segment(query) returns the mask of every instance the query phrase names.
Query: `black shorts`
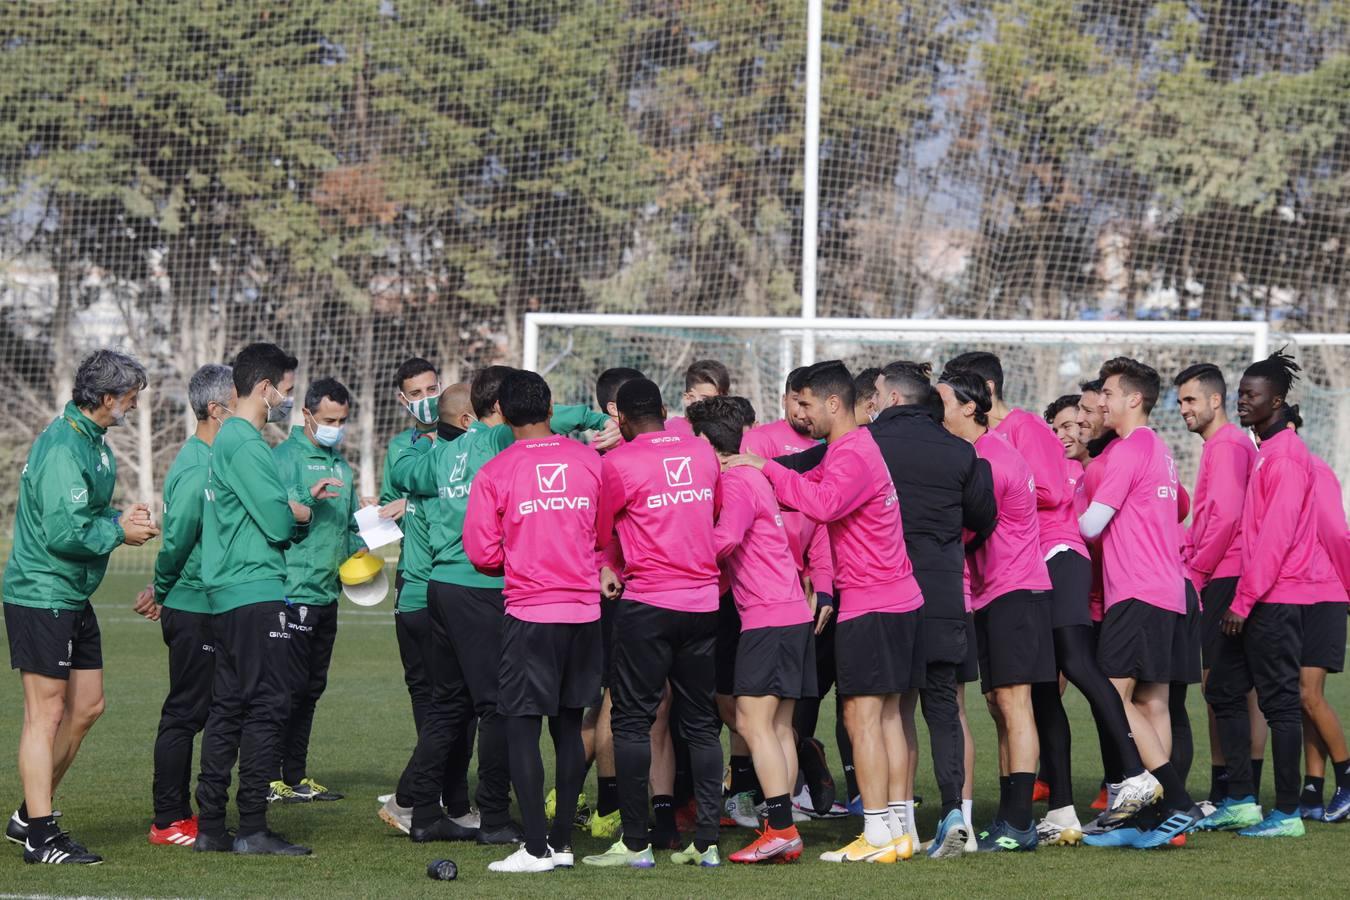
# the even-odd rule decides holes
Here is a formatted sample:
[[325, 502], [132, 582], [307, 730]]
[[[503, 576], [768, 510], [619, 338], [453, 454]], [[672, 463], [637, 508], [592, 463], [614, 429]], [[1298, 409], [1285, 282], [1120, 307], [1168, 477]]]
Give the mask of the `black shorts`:
[[1234, 598], [1238, 582], [1238, 577], [1226, 577], [1210, 580], [1201, 595], [1202, 607], [1200, 630], [1200, 639], [1203, 668], [1207, 670], [1211, 668], [1218, 652], [1218, 641], [1223, 637], [1221, 628], [1223, 615], [1229, 608]]
[[838, 623], [835, 636], [836, 646], [837, 690], [840, 695], [884, 695], [903, 692], [924, 683], [925, 658], [916, 641], [919, 627], [919, 610], [901, 613], [872, 612]]
[[980, 677], [979, 656], [978, 642], [973, 613], [967, 613], [965, 617], [966, 643], [967, 650], [964, 659], [958, 666], [957, 680], [962, 684], [978, 681]]
[[978, 647], [981, 690], [986, 694], [996, 688], [1056, 681], [1058, 673], [1056, 664], [1051, 624], [1051, 591], [1017, 590], [1000, 596], [973, 614]]
[[561, 708], [578, 709], [598, 704], [601, 676], [601, 638], [599, 622], [577, 623], [539, 623], [523, 621], [505, 614], [501, 629], [501, 655], [497, 710], [503, 716], [556, 716]]
[[1046, 562], [1052, 586], [1049, 609], [1052, 629], [1067, 627], [1090, 625], [1092, 621], [1089, 608], [1092, 576], [1091, 561], [1073, 550], [1064, 550], [1057, 553]]
[[619, 599], [601, 598], [600, 603], [601, 662], [601, 683], [602, 689], [607, 689], [610, 684], [610, 677], [613, 654], [613, 623]]
[[1201, 641], [1202, 619], [1199, 597], [1190, 578], [1185, 578], [1186, 614], [1177, 623], [1173, 632], [1173, 645], [1171, 683], [1185, 685], [1201, 683]]
[[1340, 673], [1344, 668], [1347, 634], [1347, 603], [1340, 601], [1332, 601], [1301, 606], [1303, 636], [1300, 664], [1304, 668], [1321, 668], [1330, 673]]
[[738, 646], [741, 639], [741, 620], [732, 594], [729, 590], [720, 597], [717, 618], [717, 628], [715, 654], [716, 680], [716, 693], [730, 696], [735, 694], [736, 683], [735, 675], [738, 657]]
[[733, 690], [734, 696], [771, 696], [788, 699], [800, 699], [818, 696], [814, 627], [811, 622], [798, 625], [754, 628], [741, 632], [736, 658]]
[[1112, 605], [1107, 611], [1101, 627], [1097, 651], [1099, 666], [1108, 678], [1132, 678], [1139, 682], [1170, 683], [1171, 677], [1174, 630], [1182, 625], [1183, 616], [1136, 599], [1129, 599]]
[[102, 669], [101, 633], [94, 609], [89, 603], [81, 610], [58, 610], [3, 603], [5, 624], [8, 637], [12, 669], [67, 681], [71, 669], [92, 670]]

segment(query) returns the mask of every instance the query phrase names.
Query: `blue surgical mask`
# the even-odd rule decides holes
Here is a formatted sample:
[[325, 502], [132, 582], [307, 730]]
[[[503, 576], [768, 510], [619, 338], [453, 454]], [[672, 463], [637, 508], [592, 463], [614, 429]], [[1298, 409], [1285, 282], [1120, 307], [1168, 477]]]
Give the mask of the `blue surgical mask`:
[[345, 426], [316, 425], [314, 432], [314, 439], [318, 445], [329, 448], [335, 447], [342, 442]]

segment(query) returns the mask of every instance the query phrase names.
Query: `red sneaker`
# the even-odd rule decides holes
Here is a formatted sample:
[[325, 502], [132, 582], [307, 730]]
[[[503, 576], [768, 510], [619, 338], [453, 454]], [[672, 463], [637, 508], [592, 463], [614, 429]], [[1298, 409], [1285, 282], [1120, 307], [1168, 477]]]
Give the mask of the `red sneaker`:
[[802, 855], [803, 843], [795, 824], [786, 829], [778, 830], [766, 826], [764, 830], [757, 833], [756, 839], [746, 847], [731, 854], [728, 858], [731, 862], [749, 864], [764, 862], [784, 863], [797, 861]]
[[683, 832], [687, 832], [696, 830], [696, 801], [691, 798], [686, 804], [680, 807], [675, 810], [675, 818], [677, 831]]
[[1091, 808], [1095, 810], [1103, 811], [1108, 808], [1108, 795], [1107, 788], [1103, 785], [1097, 797], [1091, 804]]
[[1182, 847], [1186, 846], [1186, 834], [1179, 834], [1174, 837], [1168, 842], [1170, 846], [1177, 847]]
[[1048, 801], [1050, 796], [1050, 788], [1047, 782], [1037, 778], [1034, 785], [1033, 794], [1033, 802], [1039, 803]]
[[196, 816], [190, 818], [177, 821], [162, 829], [156, 827], [152, 824], [148, 838], [149, 844], [175, 846], [192, 847], [195, 843], [198, 833], [198, 824]]

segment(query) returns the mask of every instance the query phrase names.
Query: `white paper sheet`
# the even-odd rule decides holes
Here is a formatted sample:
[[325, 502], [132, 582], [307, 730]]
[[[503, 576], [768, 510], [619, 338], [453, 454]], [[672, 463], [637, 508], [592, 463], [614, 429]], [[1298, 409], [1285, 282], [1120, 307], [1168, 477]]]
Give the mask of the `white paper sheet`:
[[357, 510], [354, 517], [358, 526], [360, 536], [369, 550], [374, 550], [382, 546], [398, 541], [403, 537], [403, 533], [394, 519], [379, 517], [380, 506], [368, 506]]

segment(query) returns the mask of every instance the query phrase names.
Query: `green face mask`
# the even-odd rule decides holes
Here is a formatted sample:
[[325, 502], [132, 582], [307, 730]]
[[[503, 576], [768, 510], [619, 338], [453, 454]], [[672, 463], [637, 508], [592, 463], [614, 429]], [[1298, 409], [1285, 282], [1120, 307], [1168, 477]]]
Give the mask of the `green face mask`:
[[405, 404], [405, 409], [420, 423], [424, 425], [432, 425], [437, 423], [439, 419], [439, 396], [431, 396], [415, 401], [410, 401]]

